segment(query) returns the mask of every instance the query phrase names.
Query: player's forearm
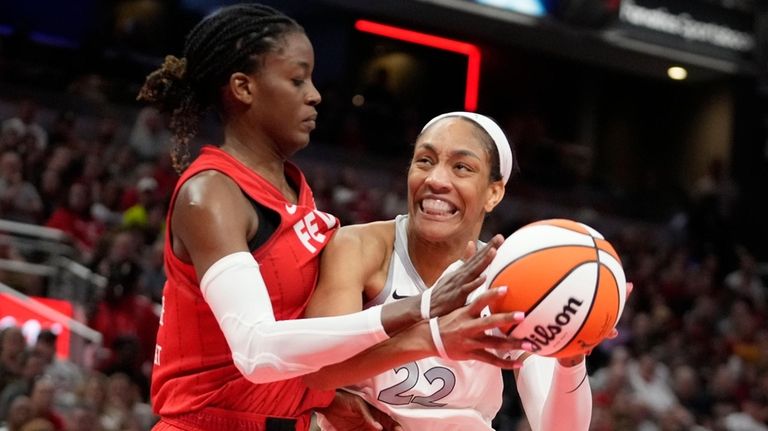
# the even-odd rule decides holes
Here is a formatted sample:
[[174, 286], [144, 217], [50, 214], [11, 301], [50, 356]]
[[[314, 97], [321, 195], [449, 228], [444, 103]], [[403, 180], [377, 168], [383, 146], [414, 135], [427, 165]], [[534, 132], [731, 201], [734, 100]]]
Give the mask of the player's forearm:
[[592, 405], [592, 396], [585, 363], [583, 360], [576, 365], [567, 368], [561, 364], [556, 364], [552, 381], [547, 398], [542, 411], [540, 431], [569, 429], [575, 431], [588, 430], [591, 421]]
[[[328, 289], [321, 285], [317, 288], [304, 316], [310, 318], [346, 315], [360, 312], [362, 308], [361, 297], [361, 291], [354, 289]], [[381, 325], [385, 333], [390, 337], [401, 331], [410, 327], [423, 320], [420, 309], [421, 305], [421, 294], [385, 304], [381, 308]]]
[[424, 320], [420, 311], [421, 294], [383, 305], [381, 313], [381, 319], [382, 325], [386, 333], [391, 337], [400, 332]]
[[304, 376], [305, 383], [312, 388], [326, 390], [351, 385], [386, 371], [404, 363], [415, 361], [435, 354], [434, 346], [430, 340], [429, 327], [426, 321], [421, 322], [401, 332], [397, 335], [358, 354], [343, 362], [327, 366], [313, 373]]
[[344, 360], [388, 338], [381, 321], [381, 307], [375, 307], [362, 312], [341, 316], [307, 319], [275, 321], [269, 297], [258, 267], [249, 252], [239, 252], [222, 258], [211, 266], [201, 280], [201, 290], [215, 317], [232, 353], [233, 362], [245, 377], [256, 384], [286, 379], [310, 373], [324, 366]]
[[517, 377], [517, 388], [530, 425], [533, 431], [556, 431], [565, 429], [577, 431], [588, 430], [591, 419], [592, 402], [591, 391], [584, 361], [578, 363], [571, 367], [564, 366], [555, 359], [532, 355], [526, 359]]

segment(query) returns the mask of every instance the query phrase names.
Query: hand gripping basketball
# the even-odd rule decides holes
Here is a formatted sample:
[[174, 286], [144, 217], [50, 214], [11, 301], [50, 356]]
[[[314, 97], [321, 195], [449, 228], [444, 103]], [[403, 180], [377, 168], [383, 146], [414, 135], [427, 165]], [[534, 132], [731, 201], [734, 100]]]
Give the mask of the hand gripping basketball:
[[502, 327], [515, 326], [523, 320], [524, 314], [520, 312], [503, 312], [482, 316], [482, 312], [487, 306], [500, 300], [507, 293], [505, 288], [488, 290], [478, 297], [471, 303], [439, 318], [432, 318], [437, 322], [439, 330], [438, 336], [442, 343], [444, 351], [444, 355], [453, 360], [479, 360], [502, 368], [511, 369], [520, 367], [521, 361], [503, 359], [489, 352], [496, 351], [530, 350], [530, 343], [511, 337], [503, 337], [491, 335], [489, 330]]
[[429, 317], [442, 316], [449, 313], [466, 304], [468, 295], [483, 284], [485, 277], [483, 273], [496, 256], [496, 251], [504, 241], [503, 235], [496, 235], [483, 247], [478, 251], [474, 253], [474, 243], [468, 243], [465, 256], [470, 256], [457, 270], [447, 275], [439, 281], [437, 285], [431, 288], [431, 297], [428, 303]]

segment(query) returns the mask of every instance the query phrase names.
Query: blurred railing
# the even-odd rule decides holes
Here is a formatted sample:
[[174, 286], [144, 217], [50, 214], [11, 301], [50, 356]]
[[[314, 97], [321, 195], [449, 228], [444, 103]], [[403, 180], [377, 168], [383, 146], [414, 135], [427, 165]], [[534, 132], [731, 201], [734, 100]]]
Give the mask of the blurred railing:
[[[70, 301], [77, 305], [84, 306], [92, 302], [106, 284], [106, 278], [95, 273], [85, 266], [76, 261], [77, 251], [72, 245], [68, 235], [61, 230], [35, 225], [0, 219], [0, 245], [9, 246], [25, 259], [23, 260], [14, 259], [11, 255], [0, 257], [0, 271], [14, 273], [19, 275], [38, 277], [44, 279], [45, 296]], [[16, 285], [17, 290], [26, 291], [28, 286]]]

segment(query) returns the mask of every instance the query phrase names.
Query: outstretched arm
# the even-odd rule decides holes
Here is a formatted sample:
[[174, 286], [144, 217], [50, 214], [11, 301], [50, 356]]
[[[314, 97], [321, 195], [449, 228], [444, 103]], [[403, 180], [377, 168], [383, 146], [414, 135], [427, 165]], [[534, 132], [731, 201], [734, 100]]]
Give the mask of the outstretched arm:
[[[222, 174], [206, 172], [190, 179], [182, 188], [174, 206], [172, 225], [174, 240], [181, 243], [173, 246], [183, 246], [201, 279], [200, 283], [203, 296], [215, 316], [231, 350], [234, 363], [245, 377], [256, 383], [282, 380], [310, 373], [324, 366], [341, 361], [386, 339], [392, 334], [421, 320], [418, 299], [374, 308], [350, 315], [311, 319], [276, 321], [269, 296], [258, 265], [248, 251], [246, 239], [258, 221], [236, 184]], [[454, 281], [458, 290], [469, 289], [479, 284], [479, 276], [490, 261], [499, 242], [478, 253], [475, 260], [464, 266]]]
[[[523, 317], [518, 313], [497, 313], [489, 316], [481, 317], [482, 310], [490, 304], [499, 300], [506, 292], [502, 289], [493, 289], [482, 294], [468, 305], [438, 319], [440, 337], [447, 355], [451, 360], [478, 360], [503, 368], [512, 369], [520, 367], [520, 361], [500, 358], [487, 350], [520, 350], [522, 342], [516, 339], [486, 335], [494, 328], [518, 324]], [[310, 388], [329, 389], [353, 384], [403, 364], [438, 354], [429, 323], [423, 321], [345, 361], [325, 367], [303, 378]]]

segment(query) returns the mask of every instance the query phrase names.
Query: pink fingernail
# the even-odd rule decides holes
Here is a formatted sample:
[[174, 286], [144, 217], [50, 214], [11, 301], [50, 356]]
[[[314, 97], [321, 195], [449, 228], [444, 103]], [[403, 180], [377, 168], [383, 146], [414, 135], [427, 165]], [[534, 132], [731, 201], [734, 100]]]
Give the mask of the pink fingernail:
[[516, 320], [523, 320], [525, 317], [525, 313], [523, 312], [518, 311], [513, 313], [513, 318]]
[[508, 287], [506, 286], [501, 286], [497, 288], [500, 296], [501, 295], [506, 294]]
[[533, 344], [530, 342], [526, 341], [521, 344], [521, 349], [529, 352], [533, 350]]

